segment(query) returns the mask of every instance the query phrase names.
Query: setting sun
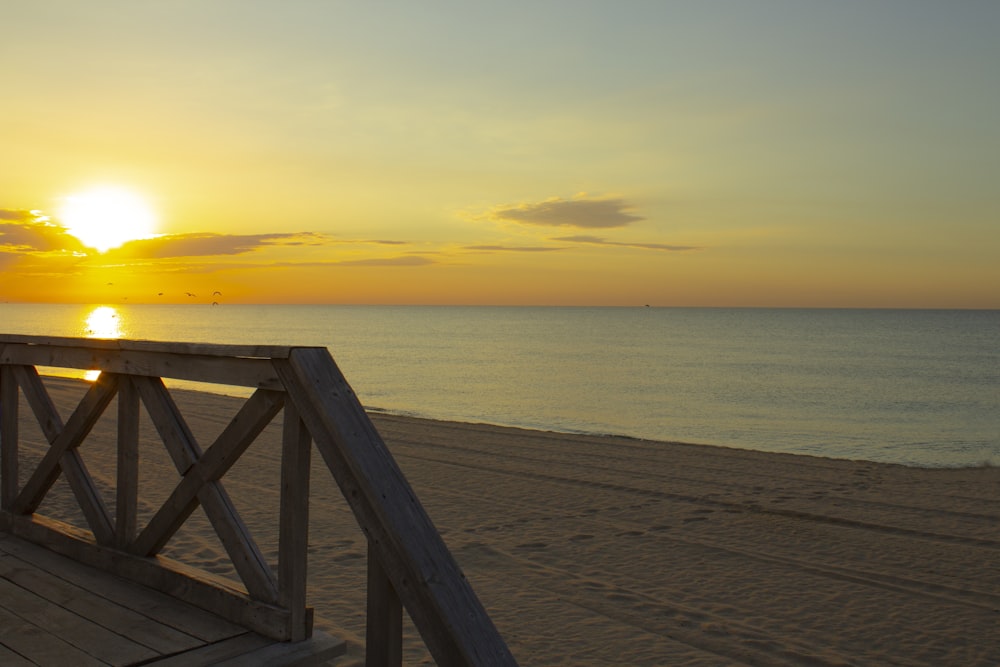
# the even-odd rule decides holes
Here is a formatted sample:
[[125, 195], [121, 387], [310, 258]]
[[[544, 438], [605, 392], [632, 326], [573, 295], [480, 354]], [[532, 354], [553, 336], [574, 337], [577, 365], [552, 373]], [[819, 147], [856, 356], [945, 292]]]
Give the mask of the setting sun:
[[68, 196], [60, 212], [60, 218], [67, 231], [89, 247], [104, 252], [132, 240], [154, 236], [156, 220], [151, 208], [140, 196], [123, 188], [113, 187], [102, 187]]

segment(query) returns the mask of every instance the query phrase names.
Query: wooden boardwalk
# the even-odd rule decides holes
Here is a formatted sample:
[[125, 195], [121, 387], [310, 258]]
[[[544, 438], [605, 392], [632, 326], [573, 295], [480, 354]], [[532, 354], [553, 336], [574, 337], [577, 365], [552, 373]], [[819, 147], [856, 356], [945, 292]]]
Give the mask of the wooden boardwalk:
[[193, 666], [202, 665], [272, 665], [317, 664], [340, 655], [346, 649], [344, 643], [316, 629], [310, 639], [294, 643], [271, 640], [201, 609], [141, 585], [89, 567], [12, 536], [0, 532], [0, 665], [15, 667], [22, 665], [84, 666], [121, 665]]

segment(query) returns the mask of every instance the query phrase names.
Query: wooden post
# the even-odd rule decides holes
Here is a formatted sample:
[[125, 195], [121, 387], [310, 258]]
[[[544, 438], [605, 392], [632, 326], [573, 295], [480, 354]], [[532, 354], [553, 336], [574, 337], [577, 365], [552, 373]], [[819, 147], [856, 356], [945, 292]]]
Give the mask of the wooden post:
[[[274, 359], [275, 369], [286, 387], [290, 403], [294, 403], [310, 431], [317, 448], [369, 540], [369, 550], [377, 555], [369, 557], [369, 589], [377, 590], [382, 584], [377, 572], [383, 572], [438, 665], [513, 665], [517, 663], [497, 630], [354, 393], [325, 348], [295, 348], [286, 360]], [[370, 599], [379, 606], [378, 595]]]
[[9, 510], [17, 496], [19, 484], [18, 477], [18, 444], [19, 398], [18, 387], [12, 370], [8, 365], [0, 366], [0, 509]]
[[399, 598], [378, 558], [376, 551], [369, 541], [368, 555], [367, 586], [366, 661], [366, 667], [399, 667], [402, 663], [402, 606]]
[[284, 412], [280, 499], [279, 534], [279, 604], [290, 611], [290, 641], [301, 641], [311, 636], [311, 623], [306, 610], [307, 568], [311, 437], [294, 406], [289, 401], [284, 408]]
[[137, 524], [138, 478], [138, 465], [139, 419], [140, 397], [129, 377], [123, 377], [120, 382], [118, 395], [117, 456], [116, 544], [117, 548], [125, 550], [135, 537]]

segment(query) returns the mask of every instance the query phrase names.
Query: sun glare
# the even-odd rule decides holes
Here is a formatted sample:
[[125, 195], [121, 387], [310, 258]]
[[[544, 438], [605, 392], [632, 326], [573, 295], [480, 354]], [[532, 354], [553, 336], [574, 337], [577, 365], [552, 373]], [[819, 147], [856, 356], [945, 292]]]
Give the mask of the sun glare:
[[122, 337], [122, 330], [119, 313], [115, 308], [108, 306], [99, 306], [88, 314], [85, 321], [85, 335], [90, 338], [116, 339]]
[[[108, 306], [98, 306], [86, 316], [84, 332], [87, 338], [97, 338], [114, 339], [121, 338], [123, 334], [120, 315], [115, 308]], [[85, 372], [84, 379], [90, 381], [95, 381], [100, 375], [100, 370], [89, 370]]]
[[87, 246], [102, 252], [120, 246], [128, 241], [152, 237], [155, 231], [156, 220], [152, 210], [140, 196], [128, 190], [117, 187], [103, 187], [68, 196], [60, 212], [60, 220], [66, 227], [68, 232]]

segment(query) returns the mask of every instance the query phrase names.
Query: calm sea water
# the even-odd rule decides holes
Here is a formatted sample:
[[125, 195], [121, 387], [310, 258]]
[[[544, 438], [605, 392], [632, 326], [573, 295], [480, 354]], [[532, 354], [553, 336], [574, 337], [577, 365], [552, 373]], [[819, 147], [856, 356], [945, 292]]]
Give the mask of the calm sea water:
[[289, 306], [118, 306], [110, 307], [0, 304], [0, 332], [240, 343], [326, 345], [367, 407], [396, 413], [569, 432], [587, 432], [929, 466], [1000, 464], [1000, 311], [475, 307]]

